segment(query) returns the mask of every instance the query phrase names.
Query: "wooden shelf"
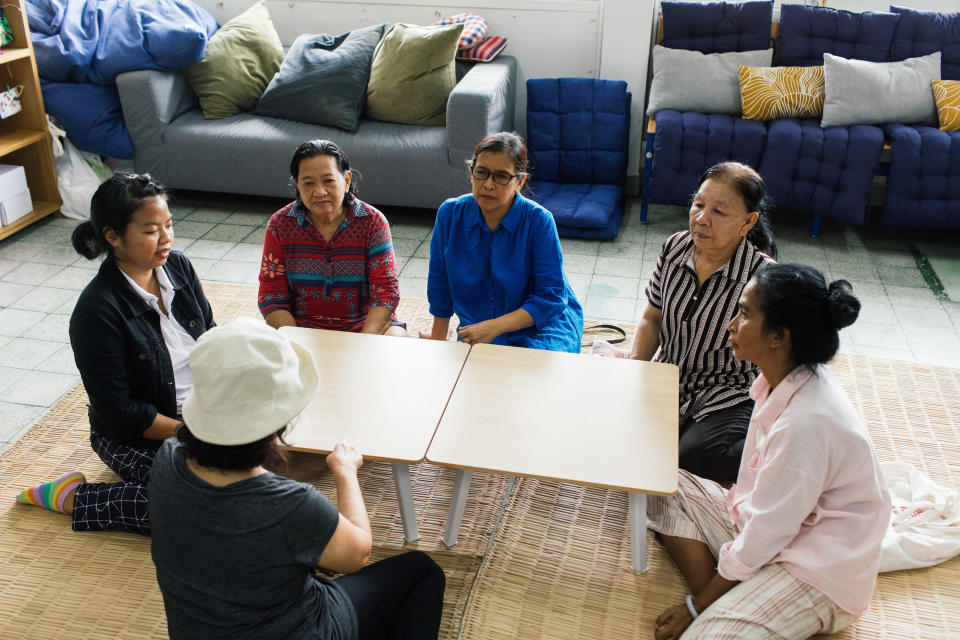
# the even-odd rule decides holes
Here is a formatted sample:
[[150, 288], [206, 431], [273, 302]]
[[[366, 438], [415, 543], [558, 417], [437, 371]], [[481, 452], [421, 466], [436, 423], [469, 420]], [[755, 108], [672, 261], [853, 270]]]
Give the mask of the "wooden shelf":
[[6, 47], [0, 50], [0, 65], [5, 65], [9, 79], [3, 82], [11, 86], [22, 85], [23, 89], [20, 96], [21, 111], [0, 123], [0, 164], [17, 165], [23, 167], [33, 204], [33, 211], [9, 225], [0, 226], [0, 240], [29, 225], [57, 211], [61, 206], [56, 169], [53, 157], [32, 42], [26, 16], [25, 0], [1, 0], [13, 35], [13, 41]]
[[[0, 133], [0, 156], [6, 155], [42, 140], [50, 134], [47, 132], [25, 130], [22, 129], [4, 133]], [[3, 164], [2, 159], [0, 159], [0, 164]]]
[[0, 225], [0, 240], [1, 240], [29, 225], [59, 210], [60, 206], [59, 202], [34, 201], [34, 208], [32, 212], [15, 221], [9, 225]]
[[14, 47], [12, 48], [0, 49], [0, 64], [3, 64], [17, 60], [31, 57], [31, 49], [24, 47]]

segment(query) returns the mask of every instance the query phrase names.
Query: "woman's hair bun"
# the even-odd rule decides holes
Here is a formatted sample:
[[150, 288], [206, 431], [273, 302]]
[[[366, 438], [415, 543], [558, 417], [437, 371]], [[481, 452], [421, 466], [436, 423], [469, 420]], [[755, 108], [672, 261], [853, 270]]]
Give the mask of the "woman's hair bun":
[[861, 308], [861, 302], [853, 295], [851, 283], [842, 279], [831, 282], [828, 287], [827, 304], [829, 315], [835, 327], [839, 329], [849, 326], [857, 319]]
[[102, 235], [91, 220], [88, 220], [79, 224], [74, 230], [71, 236], [71, 242], [76, 252], [88, 259], [94, 259], [106, 250]]

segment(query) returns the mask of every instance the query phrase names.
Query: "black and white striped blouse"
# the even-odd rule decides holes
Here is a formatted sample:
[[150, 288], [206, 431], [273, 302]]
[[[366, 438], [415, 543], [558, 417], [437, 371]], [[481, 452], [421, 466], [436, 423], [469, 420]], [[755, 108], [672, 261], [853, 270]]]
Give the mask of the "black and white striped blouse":
[[698, 279], [693, 264], [694, 242], [688, 230], [675, 234], [666, 240], [661, 250], [655, 270], [645, 290], [649, 303], [662, 311], [658, 353], [654, 361], [676, 364], [680, 370], [680, 422], [692, 416], [697, 422], [712, 412], [738, 404], [748, 399], [749, 390], [759, 371], [754, 364], [736, 359], [729, 344], [728, 324], [736, 312], [740, 293], [752, 276], [772, 260], [743, 237], [732, 259], [711, 275], [698, 290]]

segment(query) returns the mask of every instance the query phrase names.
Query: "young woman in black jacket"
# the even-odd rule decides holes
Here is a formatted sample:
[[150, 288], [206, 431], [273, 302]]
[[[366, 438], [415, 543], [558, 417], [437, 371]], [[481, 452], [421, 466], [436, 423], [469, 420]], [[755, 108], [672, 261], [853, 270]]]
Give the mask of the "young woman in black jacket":
[[173, 231], [166, 190], [148, 175], [117, 173], [99, 187], [91, 202], [91, 219], [77, 226], [71, 239], [75, 249], [90, 260], [106, 254], [98, 272], [79, 297], [70, 321], [70, 337], [75, 360], [89, 399], [90, 439], [93, 450], [123, 481], [114, 483], [87, 483], [82, 472], [73, 472], [23, 491], [17, 501], [72, 515], [74, 531], [120, 529], [150, 534], [147, 485], [155, 453], [164, 439], [173, 435], [180, 422], [180, 408], [192, 383], [187, 360], [197, 338], [214, 325], [212, 312], [193, 267], [186, 257], [172, 249]]

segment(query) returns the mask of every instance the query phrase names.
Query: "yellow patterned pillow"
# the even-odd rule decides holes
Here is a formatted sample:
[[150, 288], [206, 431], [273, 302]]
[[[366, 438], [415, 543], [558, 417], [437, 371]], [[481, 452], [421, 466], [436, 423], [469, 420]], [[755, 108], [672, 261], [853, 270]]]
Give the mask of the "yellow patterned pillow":
[[808, 67], [752, 67], [738, 66], [743, 118], [764, 121], [780, 118], [803, 118], [818, 117], [822, 115], [824, 100], [824, 75], [822, 66]]
[[950, 80], [940, 80], [932, 79], [931, 83], [939, 117], [939, 128], [944, 131], [960, 131], [960, 81]]

